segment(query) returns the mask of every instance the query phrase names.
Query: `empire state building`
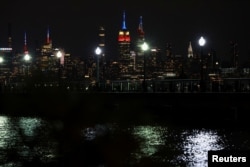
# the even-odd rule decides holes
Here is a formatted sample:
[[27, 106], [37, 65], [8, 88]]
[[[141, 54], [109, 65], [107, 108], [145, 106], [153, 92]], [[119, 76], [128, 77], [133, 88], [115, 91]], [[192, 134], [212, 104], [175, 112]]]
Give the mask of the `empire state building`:
[[120, 63], [121, 69], [121, 73], [123, 74], [128, 73], [128, 66], [131, 62], [130, 53], [130, 41], [131, 41], [130, 37], [130, 33], [126, 26], [126, 16], [124, 11], [123, 16], [122, 28], [119, 30], [118, 39], [119, 55], [118, 62]]

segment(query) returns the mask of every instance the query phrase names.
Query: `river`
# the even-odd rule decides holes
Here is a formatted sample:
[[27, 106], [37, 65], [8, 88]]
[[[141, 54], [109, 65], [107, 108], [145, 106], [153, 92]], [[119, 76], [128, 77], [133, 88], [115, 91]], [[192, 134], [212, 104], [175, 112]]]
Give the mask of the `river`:
[[121, 123], [117, 121], [95, 122], [87, 121], [82, 118], [77, 118], [75, 122], [70, 118], [70, 120], [58, 118], [59, 119], [40, 116], [19, 116], [4, 114], [0, 114], [0, 166], [8, 167], [9, 166], [21, 167], [26, 166], [52, 166], [56, 167], [63, 166], [83, 166], [100, 167], [141, 166], [145, 167], [150, 166], [166, 166], [207, 167], [207, 156], [209, 150], [235, 150], [250, 149], [250, 132], [247, 128], [239, 127], [222, 127], [218, 128], [212, 127], [188, 127], [154, 121], [149, 123]]

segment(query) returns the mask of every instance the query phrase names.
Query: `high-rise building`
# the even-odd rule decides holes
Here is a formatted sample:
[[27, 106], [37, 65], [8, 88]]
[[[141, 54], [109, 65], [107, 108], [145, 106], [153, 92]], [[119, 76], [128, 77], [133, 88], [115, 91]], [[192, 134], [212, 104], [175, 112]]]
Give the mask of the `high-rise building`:
[[161, 49], [157, 48], [158, 47], [154, 47], [150, 49], [149, 54], [147, 57], [146, 62], [146, 72], [147, 72], [146, 74], [148, 78], [155, 78], [160, 75], [161, 75], [162, 71], [161, 65], [160, 63], [162, 62], [160, 57], [161, 55]]
[[238, 43], [234, 41], [232, 41], [230, 42], [231, 48], [231, 61], [232, 63], [231, 64], [232, 68], [238, 68], [238, 63], [239, 65], [238, 61], [239, 57], [238, 52]]
[[30, 67], [31, 69], [33, 66], [32, 59], [33, 59], [30, 55], [28, 49], [27, 40], [27, 36], [25, 31], [24, 33], [24, 42], [23, 53], [22, 53], [18, 56], [19, 58], [18, 57], [19, 61], [19, 64], [22, 66], [19, 66], [19, 71], [21, 71], [21, 74], [27, 76], [29, 76], [31, 73]]
[[99, 32], [98, 36], [99, 38], [99, 42], [98, 40], [99, 44], [98, 45], [101, 50], [100, 59], [99, 64], [100, 62], [100, 70], [99, 68], [100, 72], [99, 70], [100, 74], [99, 72], [100, 76], [100, 79], [103, 80], [107, 77], [105, 76], [106, 70], [106, 60], [105, 45], [105, 30], [103, 26], [100, 26], [99, 28]]
[[125, 12], [124, 10], [123, 15], [122, 27], [119, 31], [118, 38], [119, 56], [118, 61], [120, 65], [120, 73], [123, 75], [127, 75], [129, 72], [128, 68], [131, 63], [130, 49], [131, 41], [130, 37], [130, 33], [126, 26], [126, 17]]
[[11, 48], [12, 48], [12, 35], [11, 28], [12, 30], [11, 26], [11, 23], [8, 23], [8, 47]]
[[50, 30], [48, 26], [47, 30], [46, 39], [43, 45], [38, 49], [36, 50], [38, 51], [37, 54], [36, 60], [38, 61], [36, 63], [38, 67], [41, 71], [45, 71], [48, 70], [49, 66], [49, 61], [51, 60], [49, 60], [52, 54], [53, 54], [52, 41], [50, 37]]
[[139, 20], [140, 18], [139, 22], [138, 31], [139, 38], [138, 38], [140, 42], [141, 40], [141, 43], [143, 43], [145, 38], [144, 37], [144, 33], [142, 20], [142, 16], [140, 16]]
[[0, 50], [0, 60], [1, 58], [0, 65], [0, 75], [4, 75], [8, 74], [12, 69], [12, 67], [13, 63], [12, 65], [13, 55], [12, 48], [6, 47], [1, 47]]
[[51, 54], [53, 51], [52, 45], [52, 41], [50, 35], [50, 30], [48, 26], [46, 40], [44, 44], [42, 45], [41, 50], [41, 55], [43, 56], [47, 56], [51, 55]]
[[12, 40], [11, 28], [11, 24], [9, 22], [8, 27], [8, 46], [6, 47], [7, 46], [3, 47], [0, 47], [0, 60], [1, 58], [0, 65], [0, 74], [1, 80], [7, 75], [9, 75], [9, 72], [12, 71], [13, 63], [12, 64], [13, 59], [13, 55]]
[[105, 55], [105, 30], [103, 26], [100, 26], [99, 29], [99, 35], [98, 33], [99, 40], [98, 42], [100, 43], [98, 44], [100, 48], [102, 51], [102, 55]]
[[144, 36], [145, 34], [143, 29], [142, 16], [140, 16], [139, 21], [139, 25], [137, 31], [137, 33], [138, 37], [137, 35], [136, 48], [136, 71], [140, 73], [143, 72], [144, 60], [144, 54], [141, 47], [142, 47], [142, 45], [145, 41], [145, 36]]
[[174, 70], [175, 56], [174, 56], [171, 43], [167, 43], [166, 46], [166, 56], [163, 57], [162, 61], [163, 71], [167, 73], [171, 73], [175, 71]]

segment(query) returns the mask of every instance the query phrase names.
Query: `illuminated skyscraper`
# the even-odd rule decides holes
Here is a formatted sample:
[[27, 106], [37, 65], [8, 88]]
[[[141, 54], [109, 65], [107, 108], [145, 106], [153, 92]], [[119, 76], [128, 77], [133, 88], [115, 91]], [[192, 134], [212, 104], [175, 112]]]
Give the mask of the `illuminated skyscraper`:
[[138, 29], [138, 39], [140, 43], [141, 41], [141, 45], [143, 43], [145, 39], [144, 36], [145, 32], [144, 34], [142, 19], [142, 16], [140, 16], [139, 24]]
[[49, 55], [53, 52], [52, 43], [52, 41], [50, 35], [50, 30], [48, 26], [46, 40], [44, 45], [42, 45], [41, 50], [41, 55], [43, 56], [44, 55], [48, 56]]
[[106, 78], [105, 75], [106, 67], [105, 46], [105, 30], [103, 26], [100, 26], [99, 29], [99, 35], [98, 33], [99, 39], [99, 44], [98, 44], [101, 50], [100, 61], [100, 79], [102, 80]]
[[105, 58], [106, 60], [105, 55], [105, 30], [103, 26], [100, 26], [99, 28], [99, 32], [98, 37], [99, 35], [99, 41], [97, 42], [99, 42], [98, 46], [100, 47], [101, 51], [101, 58], [100, 56], [101, 63], [104, 63], [104, 65], [106, 61]]
[[130, 33], [126, 26], [126, 16], [124, 11], [123, 15], [123, 19], [122, 26], [121, 30], [119, 30], [118, 39], [119, 55], [118, 62], [120, 63], [121, 69], [121, 73], [123, 74], [127, 74], [128, 72], [128, 67], [131, 62], [130, 51], [130, 43], [131, 45]]
[[142, 45], [145, 41], [145, 36], [144, 36], [145, 34], [143, 29], [142, 16], [140, 16], [139, 21], [139, 25], [137, 30], [138, 38], [137, 36], [136, 47], [136, 71], [139, 72], [143, 72], [144, 60], [144, 54], [141, 48]]
[[104, 52], [105, 48], [105, 30], [103, 26], [100, 26], [99, 29], [99, 35], [98, 33], [99, 39], [99, 44], [98, 44], [100, 48], [101, 49], [103, 54], [106, 52]]
[[50, 30], [48, 26], [47, 30], [46, 39], [43, 45], [38, 49], [37, 50], [37, 63], [36, 63], [41, 71], [45, 71], [48, 70], [49, 66], [49, 62], [51, 58], [51, 55], [53, 55], [53, 51], [54, 51], [52, 47], [52, 41], [50, 37]]
[[0, 56], [2, 60], [1, 64], [0, 65], [0, 76], [2, 72], [2, 74], [6, 74], [10, 72], [11, 69], [12, 71], [12, 64], [13, 66], [12, 60], [13, 62], [13, 57], [12, 40], [11, 29], [11, 25], [9, 22], [8, 27], [8, 46], [6, 47], [0, 47]]

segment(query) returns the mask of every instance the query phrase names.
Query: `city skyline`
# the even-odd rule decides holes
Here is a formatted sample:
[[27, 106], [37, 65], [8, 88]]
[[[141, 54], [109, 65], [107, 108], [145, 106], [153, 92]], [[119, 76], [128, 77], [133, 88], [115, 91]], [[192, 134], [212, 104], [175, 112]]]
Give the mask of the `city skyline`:
[[[131, 34], [131, 42], [137, 39], [137, 29], [139, 22], [139, 17], [143, 16], [143, 26], [145, 33], [145, 39], [152, 47], [156, 46], [162, 48], [166, 46], [166, 43], [171, 43], [174, 53], [180, 55], [187, 56], [187, 50], [190, 40], [195, 51], [198, 49], [198, 40], [200, 36], [204, 36], [207, 40], [207, 45], [203, 48], [207, 50], [214, 49], [221, 58], [226, 59], [230, 49], [230, 41], [234, 41], [238, 43], [240, 61], [244, 60], [248, 61], [250, 44], [249, 40], [250, 32], [248, 31], [249, 27], [247, 23], [248, 19], [247, 1], [222, 1], [218, 2], [214, 1], [207, 3], [195, 0], [187, 2], [181, 1], [170, 1], [165, 4], [161, 2], [152, 4], [148, 3], [137, 5], [129, 2], [117, 3], [92, 1], [88, 3], [71, 1], [57, 3], [57, 1], [50, 2], [44, 1], [40, 5], [28, 0], [20, 2], [3, 2], [3, 9], [0, 14], [5, 16], [0, 24], [0, 47], [7, 46], [8, 28], [8, 23], [12, 24], [13, 47], [15, 47], [19, 50], [23, 49], [24, 32], [27, 32], [27, 41], [29, 48], [34, 48], [36, 43], [42, 44], [46, 38], [47, 27], [50, 26], [53, 43], [54, 47], [61, 47], [74, 56], [86, 56], [93, 54], [98, 42], [98, 32], [99, 26], [105, 26], [107, 54], [108, 57], [114, 57], [116, 49], [118, 33], [121, 28], [122, 22], [122, 13], [126, 10], [126, 15], [127, 27]], [[112, 10], [108, 9], [112, 6]]]

